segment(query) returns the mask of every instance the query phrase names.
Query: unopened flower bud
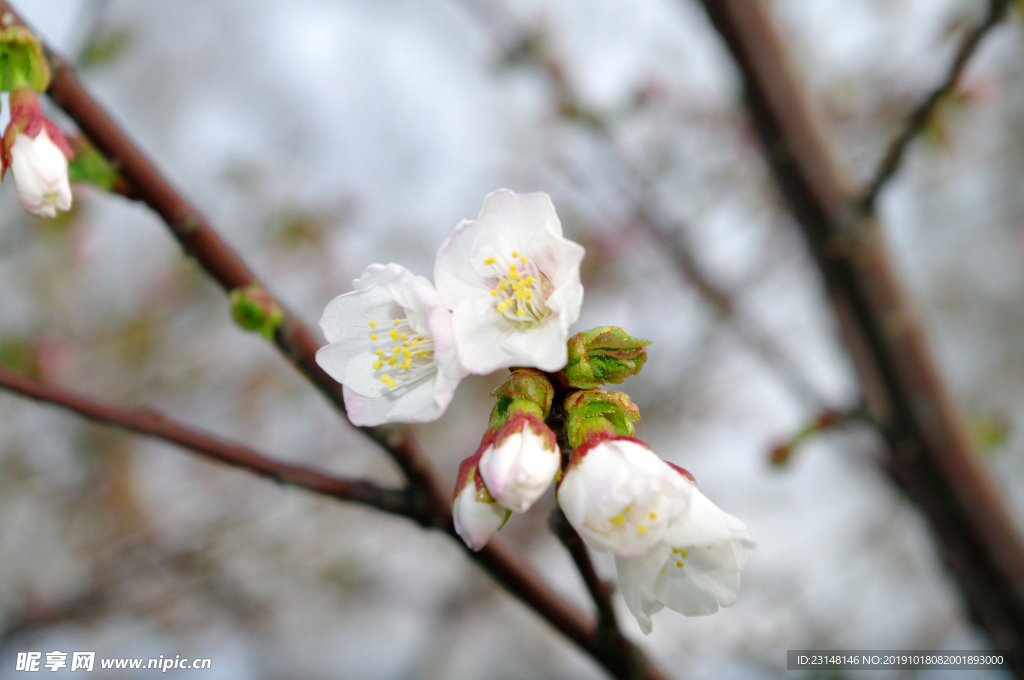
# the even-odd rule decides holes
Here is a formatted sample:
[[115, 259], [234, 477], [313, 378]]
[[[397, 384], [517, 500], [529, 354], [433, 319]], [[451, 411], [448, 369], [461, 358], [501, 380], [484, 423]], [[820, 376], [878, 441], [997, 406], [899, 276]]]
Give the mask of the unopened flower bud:
[[13, 91], [21, 87], [28, 87], [37, 92], [46, 91], [50, 81], [50, 70], [40, 42], [30, 30], [23, 26], [10, 26], [0, 31], [0, 91]]
[[16, 192], [20, 203], [28, 213], [41, 217], [55, 217], [57, 209], [65, 211], [71, 209], [72, 199], [68, 176], [68, 159], [73, 156], [72, 150], [58, 127], [44, 117], [35, 92], [30, 87], [20, 87], [10, 92], [11, 117], [0, 146], [0, 180], [5, 175], [8, 168], [12, 171]]
[[479, 465], [480, 473], [491, 496], [502, 506], [518, 513], [524, 513], [542, 496], [560, 469], [561, 457], [555, 434], [543, 421], [532, 415], [520, 414], [514, 416], [498, 429], [491, 443], [481, 454]]
[[283, 320], [283, 311], [271, 295], [257, 284], [253, 284], [245, 288], [239, 288], [232, 291], [230, 297], [232, 316], [238, 325], [246, 330], [260, 333], [269, 340], [273, 339], [274, 333]]
[[494, 534], [505, 524], [511, 512], [497, 503], [488, 491], [478, 469], [478, 464], [483, 451], [479, 450], [476, 454], [464, 460], [460, 466], [452, 502], [452, 511], [455, 530], [469, 548], [476, 552], [483, 548]]
[[598, 389], [572, 392], [565, 400], [566, 424], [566, 432], [569, 443], [574, 449], [584, 444], [600, 438], [619, 436], [632, 437], [635, 433], [634, 423], [640, 419], [639, 409], [624, 392], [608, 392]]
[[602, 326], [577, 334], [568, 340], [568, 363], [559, 376], [567, 386], [579, 389], [591, 389], [605, 383], [620, 383], [640, 371], [647, 359], [645, 347], [650, 342], [630, 336], [624, 329], [618, 327]]
[[497, 400], [491, 414], [490, 427], [498, 428], [515, 415], [528, 414], [534, 416], [543, 422], [549, 414], [555, 391], [553, 386], [545, 374], [535, 369], [517, 369], [491, 393]]

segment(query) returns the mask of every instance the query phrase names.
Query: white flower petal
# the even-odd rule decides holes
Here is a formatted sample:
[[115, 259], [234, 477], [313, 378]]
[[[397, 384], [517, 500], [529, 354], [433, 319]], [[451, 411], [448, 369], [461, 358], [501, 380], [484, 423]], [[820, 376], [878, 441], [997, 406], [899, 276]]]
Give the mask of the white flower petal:
[[453, 313], [453, 327], [461, 365], [469, 372], [481, 374], [512, 366], [529, 366], [548, 371], [560, 370], [567, 361], [566, 345], [571, 324], [578, 318], [583, 294], [578, 272], [585, 251], [582, 247], [565, 239], [549, 196], [542, 193], [518, 195], [503, 189], [488, 195], [477, 219], [461, 222], [439, 250], [435, 268], [435, 280], [440, 294]]
[[10, 149], [11, 169], [19, 202], [26, 211], [39, 217], [56, 217], [56, 209], [69, 210], [73, 201], [68, 178], [68, 162], [62, 151], [53, 142], [44, 128], [34, 138], [24, 134], [16, 134], [14, 143]]
[[491, 495], [500, 505], [518, 513], [523, 513], [537, 501], [551, 484], [560, 466], [561, 458], [557, 445], [549, 438], [537, 435], [531, 428], [529, 421], [513, 424], [514, 430], [511, 435], [500, 431], [494, 443], [482, 453], [479, 463], [479, 471]]
[[317, 363], [331, 376], [343, 384], [346, 406], [353, 423], [364, 427], [389, 422], [430, 422], [440, 417], [448, 406], [458, 384], [465, 375], [457, 361], [450, 314], [428, 280], [414, 275], [399, 264], [373, 264], [352, 284], [356, 290], [331, 300], [319, 322], [329, 343], [317, 352]]
[[455, 498], [452, 508], [455, 530], [471, 550], [479, 551], [504, 524], [510, 515], [510, 511], [494, 502], [481, 501], [472, 477]]
[[671, 521], [686, 512], [689, 501], [690, 489], [678, 473], [637, 440], [625, 438], [604, 440], [587, 448], [567, 470], [557, 492], [558, 501], [567, 518], [589, 546], [600, 551], [610, 551], [621, 557], [638, 557], [660, 543]]

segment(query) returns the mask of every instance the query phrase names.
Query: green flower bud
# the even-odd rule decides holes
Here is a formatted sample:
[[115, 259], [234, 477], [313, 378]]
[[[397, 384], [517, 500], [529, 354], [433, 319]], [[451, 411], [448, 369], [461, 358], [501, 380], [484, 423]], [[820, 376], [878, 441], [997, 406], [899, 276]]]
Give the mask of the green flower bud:
[[604, 438], [616, 436], [634, 437], [635, 433], [634, 423], [641, 419], [638, 407], [631, 402], [628, 395], [622, 392], [608, 392], [598, 389], [572, 392], [566, 399], [564, 405], [566, 413], [566, 434], [572, 449], [596, 437]]
[[70, 182], [88, 183], [109, 192], [114, 190], [123, 180], [105, 156], [95, 148], [87, 138], [82, 135], [77, 135], [68, 139], [75, 156], [69, 161], [68, 172]]
[[555, 391], [554, 387], [544, 373], [535, 369], [526, 368], [515, 370], [492, 394], [497, 400], [491, 414], [489, 426], [493, 428], [501, 427], [510, 417], [517, 415], [531, 415], [543, 422], [549, 415]]
[[246, 330], [260, 333], [269, 340], [273, 339], [276, 330], [282, 322], [284, 317], [283, 311], [269, 293], [264, 290], [257, 284], [253, 284], [247, 287], [235, 289], [231, 292], [230, 297], [233, 318], [239, 326]]
[[48, 63], [43, 53], [42, 45], [31, 31], [22, 26], [11, 26], [0, 31], [0, 91], [11, 91], [19, 87], [30, 87], [37, 92], [44, 92], [50, 83], [50, 71]]
[[626, 378], [639, 373], [647, 358], [645, 347], [650, 341], [633, 338], [624, 329], [617, 327], [602, 326], [574, 335], [568, 342], [568, 363], [560, 374], [562, 380], [567, 386], [579, 389], [590, 389], [605, 383], [622, 383]]

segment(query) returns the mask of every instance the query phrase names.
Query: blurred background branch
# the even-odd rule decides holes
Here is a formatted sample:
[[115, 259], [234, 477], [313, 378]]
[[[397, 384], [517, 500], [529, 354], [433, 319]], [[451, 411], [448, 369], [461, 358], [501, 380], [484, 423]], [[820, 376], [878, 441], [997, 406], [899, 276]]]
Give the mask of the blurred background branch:
[[[762, 0], [704, 0], [704, 8], [732, 54], [743, 76], [747, 105], [780, 188], [803, 232], [825, 278], [843, 336], [857, 363], [860, 379], [869, 397], [868, 412], [881, 427], [890, 450], [886, 465], [895, 482], [916, 502], [928, 518], [950, 569], [957, 577], [974, 616], [986, 628], [996, 648], [1024, 650], [1024, 546], [1015, 524], [973, 447], [930, 356], [925, 339], [885, 251], [878, 224], [871, 218], [857, 218], [853, 191], [832, 152], [827, 138]], [[1024, 677], [1024, 655], [1014, 656], [1016, 677]]]

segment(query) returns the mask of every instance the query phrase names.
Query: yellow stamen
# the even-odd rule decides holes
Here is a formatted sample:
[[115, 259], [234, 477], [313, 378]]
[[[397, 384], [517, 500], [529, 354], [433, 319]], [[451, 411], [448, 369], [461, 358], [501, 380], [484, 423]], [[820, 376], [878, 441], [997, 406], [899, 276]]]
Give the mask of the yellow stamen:
[[379, 360], [378, 360], [373, 363], [373, 366], [374, 370], [380, 370], [383, 366], [383, 362]]
[[402, 340], [406, 340], [407, 338], [407, 334], [404, 333], [400, 335], [400, 337]]
[[401, 319], [397, 318], [396, 317], [393, 321], [396, 326], [400, 325], [401, 321]]
[[677, 567], [680, 568], [684, 567], [684, 562], [682, 561], [677, 561], [676, 564]]
[[512, 257], [518, 257], [519, 255], [518, 251], [513, 251], [512, 253]]
[[375, 334], [370, 334], [370, 339], [375, 341], [376, 339], [377, 341], [377, 335]]
[[514, 264], [510, 264], [509, 268], [510, 272], [514, 272], [517, 270], [517, 266]]
[[527, 263], [528, 259], [529, 258], [523, 257], [520, 260], [521, 263]]
[[487, 265], [494, 264], [497, 260], [493, 257], [489, 257], [484, 260], [484, 264]]
[[520, 308], [521, 309], [517, 309], [516, 315], [520, 317], [524, 317], [526, 314], [525, 310]]
[[492, 289], [491, 292], [492, 297], [497, 297], [499, 293], [498, 289]]
[[637, 533], [642, 535], [646, 533], [647, 529], [647, 527], [646, 526], [641, 524], [637, 526]]
[[375, 328], [377, 326], [377, 322], [372, 320], [370, 322], [369, 320], [369, 325], [371, 328]]
[[654, 514], [653, 512], [649, 514], [651, 520], [656, 520], [657, 516], [655, 512]]
[[624, 516], [621, 514], [609, 520], [616, 525], [621, 525], [625, 524], [626, 520]]
[[390, 332], [391, 339], [394, 341], [398, 341], [398, 334], [396, 330], [392, 329]]
[[385, 375], [381, 376], [381, 381], [385, 383], [388, 387], [393, 388], [397, 385], [396, 381], [390, 376], [385, 374]]
[[384, 355], [384, 351], [381, 349], [377, 349], [375, 353], [378, 356], [382, 356]]

